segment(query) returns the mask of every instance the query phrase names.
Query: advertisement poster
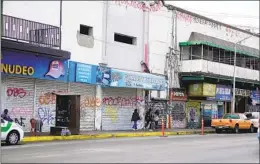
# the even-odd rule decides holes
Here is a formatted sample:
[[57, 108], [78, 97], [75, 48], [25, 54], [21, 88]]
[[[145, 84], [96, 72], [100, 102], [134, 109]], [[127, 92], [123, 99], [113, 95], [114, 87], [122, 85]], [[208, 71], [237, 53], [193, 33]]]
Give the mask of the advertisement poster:
[[216, 93], [216, 85], [215, 84], [203, 83], [203, 96], [211, 97], [215, 97]]
[[106, 86], [110, 86], [111, 80], [111, 69], [107, 67], [103, 67], [100, 66], [96, 67], [96, 83], [102, 85]]
[[9, 51], [3, 50], [2, 52], [3, 56], [1, 66], [1, 73], [4, 74], [14, 76], [21, 76], [31, 78], [43, 79], [54, 80], [67, 81], [67, 76], [68, 62], [67, 60], [63, 60], [53, 59], [41, 56], [36, 56], [36, 54], [35, 53], [27, 52]]
[[231, 92], [232, 90], [231, 86], [229, 86], [221, 85], [217, 84], [216, 89], [216, 96], [214, 97], [210, 97], [206, 98], [209, 100], [222, 101], [227, 101], [227, 102], [231, 101], [232, 97], [232, 93]]
[[211, 119], [218, 119], [218, 108], [217, 104], [212, 104], [212, 115]]
[[252, 90], [250, 98], [252, 99], [252, 103], [253, 105], [260, 104], [260, 91], [255, 91], [257, 90], [253, 91]]
[[211, 120], [212, 114], [212, 104], [204, 104], [203, 117], [205, 121], [207, 120]]
[[187, 127], [192, 129], [195, 128], [199, 128], [200, 124], [200, 102], [187, 102], [186, 105], [187, 122], [187, 124], [188, 122]]
[[189, 93], [188, 91], [189, 96], [202, 96], [203, 86], [203, 84], [190, 84], [189, 87]]

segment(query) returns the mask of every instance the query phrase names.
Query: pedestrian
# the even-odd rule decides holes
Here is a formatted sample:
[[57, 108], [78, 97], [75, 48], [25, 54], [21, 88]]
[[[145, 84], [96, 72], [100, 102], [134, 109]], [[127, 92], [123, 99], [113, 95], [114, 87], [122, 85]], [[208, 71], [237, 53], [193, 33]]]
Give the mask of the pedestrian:
[[159, 111], [157, 109], [154, 114], [155, 128], [156, 129], [158, 129], [159, 115]]
[[150, 107], [145, 116], [146, 125], [145, 123], [145, 128], [146, 130], [149, 124], [149, 129], [151, 129], [152, 113], [152, 109]]
[[9, 115], [8, 113], [8, 109], [4, 109], [4, 111], [1, 115], [2, 118], [7, 121], [12, 122], [13, 122], [13, 121]]
[[139, 113], [138, 113], [137, 109], [135, 109], [132, 115], [131, 122], [133, 122], [133, 127], [132, 125], [133, 130], [137, 130], [137, 121], [141, 120], [140, 119]]
[[190, 117], [190, 128], [193, 129], [195, 128], [195, 118], [196, 114], [195, 109], [191, 109], [189, 113]]

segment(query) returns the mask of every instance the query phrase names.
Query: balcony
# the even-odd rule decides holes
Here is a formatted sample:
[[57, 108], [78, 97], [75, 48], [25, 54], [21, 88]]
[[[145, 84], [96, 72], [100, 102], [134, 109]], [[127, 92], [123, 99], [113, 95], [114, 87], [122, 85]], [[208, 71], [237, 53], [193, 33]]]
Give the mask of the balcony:
[[2, 37], [4, 39], [8, 39], [20, 42], [30, 43], [31, 44], [42, 47], [56, 48], [60, 48], [60, 28], [55, 26], [50, 25], [23, 19], [6, 15], [3, 15], [2, 20], [3, 18]]
[[[212, 74], [216, 75], [225, 76], [231, 78], [233, 77], [234, 67], [231, 65], [215, 62], [204, 60], [185, 60], [181, 61], [181, 72], [190, 73], [199, 73]], [[260, 81], [259, 78], [259, 71], [257, 70], [247, 69], [249, 68], [236, 67], [236, 77], [242, 79], [254, 81]]]

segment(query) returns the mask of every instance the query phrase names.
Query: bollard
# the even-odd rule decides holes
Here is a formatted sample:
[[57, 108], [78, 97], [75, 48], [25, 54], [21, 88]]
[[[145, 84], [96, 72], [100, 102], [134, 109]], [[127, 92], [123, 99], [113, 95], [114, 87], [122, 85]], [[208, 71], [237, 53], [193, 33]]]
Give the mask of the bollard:
[[161, 137], [168, 137], [166, 136], [165, 136], [164, 127], [164, 121], [162, 117], [161, 129], [162, 131], [162, 136]]
[[201, 135], [204, 135], [204, 119], [202, 119], [201, 122]]

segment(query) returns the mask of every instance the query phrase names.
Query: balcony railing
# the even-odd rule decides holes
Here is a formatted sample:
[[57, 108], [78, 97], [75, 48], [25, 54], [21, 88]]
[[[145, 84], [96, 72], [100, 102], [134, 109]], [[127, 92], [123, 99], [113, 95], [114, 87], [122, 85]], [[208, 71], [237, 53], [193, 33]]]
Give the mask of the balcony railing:
[[55, 47], [59, 48], [60, 46], [60, 28], [55, 26], [50, 25], [32, 21], [19, 18], [6, 15], [3, 15], [2, 39], [3, 38], [9, 39], [21, 42], [25, 42], [39, 46], [46, 47]]

